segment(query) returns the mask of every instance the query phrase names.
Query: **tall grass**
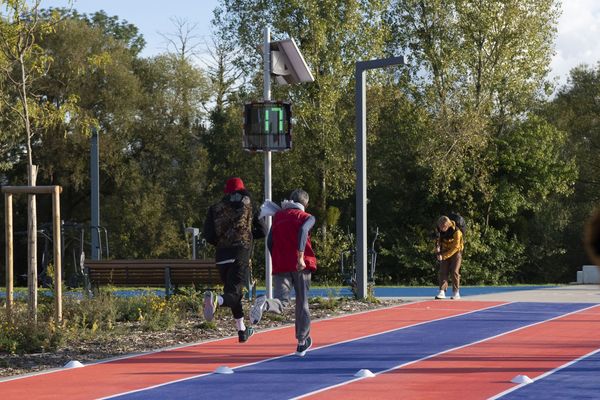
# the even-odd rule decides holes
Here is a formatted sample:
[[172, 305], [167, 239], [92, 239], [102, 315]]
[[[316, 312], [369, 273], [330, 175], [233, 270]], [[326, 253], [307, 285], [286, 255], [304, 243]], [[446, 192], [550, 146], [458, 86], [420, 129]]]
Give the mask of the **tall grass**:
[[148, 331], [162, 331], [170, 329], [193, 314], [197, 315], [202, 305], [202, 295], [191, 288], [173, 296], [168, 300], [149, 291], [145, 294], [129, 297], [115, 296], [110, 288], [95, 293], [93, 297], [85, 298], [78, 298], [74, 296], [65, 296], [63, 302], [63, 320], [60, 326], [56, 325], [53, 316], [53, 298], [46, 296], [39, 296], [37, 323], [29, 318], [26, 300], [17, 298], [14, 303], [11, 321], [3, 317], [0, 321], [0, 353], [18, 354], [42, 352], [55, 350], [72, 338], [92, 338], [97, 335], [110, 334], [125, 323], [133, 323], [137, 328]]

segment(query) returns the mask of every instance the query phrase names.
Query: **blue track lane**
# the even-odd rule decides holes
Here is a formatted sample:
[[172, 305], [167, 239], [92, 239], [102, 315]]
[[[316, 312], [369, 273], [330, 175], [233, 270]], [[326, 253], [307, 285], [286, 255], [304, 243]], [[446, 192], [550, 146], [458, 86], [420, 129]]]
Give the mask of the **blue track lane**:
[[227, 400], [256, 398], [261, 399], [288, 399], [355, 379], [353, 375], [359, 370], [365, 368], [375, 373], [475, 342], [513, 330], [586, 308], [591, 304], [572, 303], [568, 304], [554, 303], [512, 303], [489, 309], [400, 329], [311, 351], [304, 358], [288, 356], [238, 368], [231, 375], [211, 374], [142, 391], [114, 397], [120, 399], [223, 399]]
[[562, 399], [600, 399], [600, 351], [588, 357], [582, 359], [535, 382], [521, 387], [499, 398], [503, 400], [517, 399], [532, 400], [537, 400], [541, 398]]

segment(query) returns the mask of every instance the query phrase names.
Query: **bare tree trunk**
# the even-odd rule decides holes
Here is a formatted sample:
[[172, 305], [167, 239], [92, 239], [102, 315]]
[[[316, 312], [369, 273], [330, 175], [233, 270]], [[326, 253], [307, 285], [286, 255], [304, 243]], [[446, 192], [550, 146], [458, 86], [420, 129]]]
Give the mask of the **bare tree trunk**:
[[[37, 305], [38, 301], [37, 294], [37, 284], [38, 280], [37, 275], [37, 224], [36, 201], [36, 195], [28, 195], [28, 279], [29, 301], [29, 317], [35, 322], [37, 322]], [[35, 186], [37, 177], [37, 165], [30, 165], [28, 169], [29, 177], [29, 186]]]
[[[37, 217], [36, 195], [28, 195], [28, 280], [29, 302], [29, 317], [35, 322], [37, 322], [37, 306], [38, 302], [37, 293]], [[33, 163], [31, 140], [33, 135], [31, 127], [29, 112], [27, 90], [27, 78], [23, 53], [19, 58], [21, 70], [21, 98], [23, 109], [23, 115], [27, 140], [28, 172], [28, 186], [36, 186], [38, 168]]]

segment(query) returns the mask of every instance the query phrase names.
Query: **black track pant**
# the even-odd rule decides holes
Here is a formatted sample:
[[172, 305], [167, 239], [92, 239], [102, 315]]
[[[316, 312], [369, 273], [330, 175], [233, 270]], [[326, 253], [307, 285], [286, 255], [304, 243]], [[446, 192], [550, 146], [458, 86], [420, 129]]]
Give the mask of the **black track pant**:
[[[241, 301], [243, 296], [243, 289], [249, 266], [249, 250], [241, 248], [236, 250], [235, 255], [230, 258], [236, 261], [218, 265], [221, 280], [224, 286], [223, 301], [223, 306], [230, 307], [234, 318], [236, 319], [243, 318], [244, 315]], [[216, 261], [219, 262], [219, 256]]]

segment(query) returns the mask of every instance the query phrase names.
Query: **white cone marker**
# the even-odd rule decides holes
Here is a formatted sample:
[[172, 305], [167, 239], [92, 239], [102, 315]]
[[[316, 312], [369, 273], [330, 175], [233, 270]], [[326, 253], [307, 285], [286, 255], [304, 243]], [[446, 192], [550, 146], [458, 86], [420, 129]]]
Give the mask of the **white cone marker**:
[[361, 369], [353, 376], [363, 378], [368, 378], [375, 377], [375, 373], [374, 375], [369, 369]]
[[81, 362], [77, 361], [69, 361], [68, 363], [64, 365], [64, 368], [77, 368], [84, 367], [84, 366]]
[[229, 367], [225, 366], [221, 366], [217, 368], [216, 368], [214, 372], [218, 374], [232, 374], [235, 372]]
[[523, 384], [528, 384], [534, 382], [533, 380], [526, 375], [516, 375], [511, 381], [512, 383]]

